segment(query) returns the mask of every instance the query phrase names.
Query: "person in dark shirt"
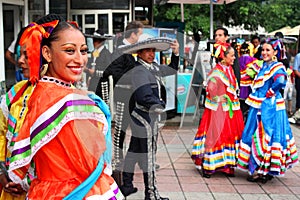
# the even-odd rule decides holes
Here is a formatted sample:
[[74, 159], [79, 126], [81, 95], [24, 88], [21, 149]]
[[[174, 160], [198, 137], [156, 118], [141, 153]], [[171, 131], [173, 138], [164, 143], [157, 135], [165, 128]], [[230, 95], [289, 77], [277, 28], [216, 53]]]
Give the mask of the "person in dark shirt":
[[286, 47], [283, 42], [284, 36], [282, 32], [276, 32], [274, 36], [276, 38], [280, 40], [281, 41], [281, 45], [282, 47], [280, 51], [278, 61], [283, 63], [286, 68], [286, 71], [290, 66], [289, 64], [290, 60], [288, 59], [287, 50], [286, 52]]
[[[112, 165], [113, 169], [113, 176], [119, 185], [122, 183], [120, 171], [122, 171], [121, 167], [123, 159], [123, 145], [126, 133], [126, 129], [128, 128], [130, 120], [129, 107], [129, 101], [131, 93], [131, 81], [130, 77], [127, 77], [127, 72], [131, 70], [135, 65], [135, 58], [130, 54], [125, 54], [119, 50], [119, 47], [132, 44], [138, 42], [139, 38], [143, 31], [143, 24], [138, 21], [133, 21], [128, 23], [125, 30], [123, 41], [121, 38], [117, 41], [121, 42], [118, 46], [114, 51], [112, 55], [112, 63], [104, 70], [103, 75], [100, 79], [96, 91], [96, 93], [98, 96], [102, 94], [104, 89], [103, 85], [108, 85], [109, 76], [112, 76], [113, 80], [113, 94], [114, 102], [109, 103], [115, 103], [116, 107], [115, 119], [114, 132], [113, 149], [114, 157]], [[121, 81], [121, 77], [123, 77]]]
[[256, 35], [254, 35], [251, 39], [251, 43], [252, 43], [254, 47], [253, 56], [255, 58], [261, 60], [261, 54], [262, 48], [260, 44], [260, 37]]
[[[99, 81], [102, 76], [104, 71], [108, 66], [111, 62], [111, 53], [104, 45], [106, 40], [112, 38], [112, 36], [107, 35], [101, 30], [99, 29], [95, 31], [93, 35], [87, 35], [85, 36], [90, 37], [93, 39], [93, 43], [94, 49], [90, 58], [88, 59], [88, 63], [86, 68], [84, 68], [84, 72], [87, 73], [88, 90], [91, 91], [95, 92]], [[100, 96], [103, 100], [104, 99], [102, 95]]]

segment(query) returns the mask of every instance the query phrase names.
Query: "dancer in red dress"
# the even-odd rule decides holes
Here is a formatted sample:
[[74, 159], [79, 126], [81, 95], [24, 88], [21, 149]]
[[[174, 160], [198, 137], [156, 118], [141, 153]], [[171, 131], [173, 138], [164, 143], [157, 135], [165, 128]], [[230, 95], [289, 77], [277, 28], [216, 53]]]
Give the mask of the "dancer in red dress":
[[197, 133], [195, 137], [192, 152], [192, 158], [197, 168], [202, 170], [202, 175], [207, 178], [217, 171], [221, 171], [230, 176], [234, 176], [234, 169], [236, 165], [239, 143], [244, 126], [243, 118], [238, 97], [237, 96], [238, 84], [231, 66], [235, 58], [234, 54], [234, 50], [228, 43], [216, 43], [215, 45], [216, 49], [215, 56], [217, 60], [217, 64], [208, 75], [207, 82], [205, 108]]

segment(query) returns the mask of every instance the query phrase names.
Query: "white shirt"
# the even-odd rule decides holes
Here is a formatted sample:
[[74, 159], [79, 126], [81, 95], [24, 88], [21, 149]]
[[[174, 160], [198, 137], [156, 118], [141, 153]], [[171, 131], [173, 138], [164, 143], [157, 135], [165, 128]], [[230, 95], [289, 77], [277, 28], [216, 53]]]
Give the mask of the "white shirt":
[[15, 52], [16, 39], [14, 39], [11, 43], [9, 47], [8, 46], [8, 51], [9, 51], [14, 54]]

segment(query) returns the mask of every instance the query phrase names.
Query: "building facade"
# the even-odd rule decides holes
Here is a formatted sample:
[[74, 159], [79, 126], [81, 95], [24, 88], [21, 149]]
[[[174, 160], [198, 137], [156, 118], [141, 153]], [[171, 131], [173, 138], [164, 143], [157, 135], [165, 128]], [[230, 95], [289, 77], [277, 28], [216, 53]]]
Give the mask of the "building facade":
[[100, 28], [105, 32], [109, 34], [114, 34], [122, 32], [129, 21], [136, 20], [142, 21], [147, 26], [153, 26], [153, 0], [70, 0], [0, 0], [0, 21], [3, 26], [0, 26], [0, 94], [3, 94], [7, 89], [9, 87], [15, 83], [14, 77], [15, 67], [5, 59], [5, 51], [16, 37], [21, 28], [25, 26], [30, 22], [34, 21], [40, 17], [50, 13], [55, 13], [60, 15], [69, 20], [77, 21], [79, 25], [84, 33], [91, 34], [96, 30]]

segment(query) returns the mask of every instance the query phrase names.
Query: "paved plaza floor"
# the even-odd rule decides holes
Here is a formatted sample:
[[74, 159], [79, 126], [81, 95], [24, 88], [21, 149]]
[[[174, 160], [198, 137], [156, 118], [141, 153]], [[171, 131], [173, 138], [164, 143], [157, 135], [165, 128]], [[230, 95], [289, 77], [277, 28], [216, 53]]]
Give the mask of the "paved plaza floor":
[[[300, 164], [287, 172], [284, 177], [275, 178], [265, 184], [259, 183], [254, 183], [246, 181], [247, 173], [236, 169], [235, 177], [227, 177], [221, 173], [212, 175], [209, 179], [202, 177], [195, 167], [190, 157], [194, 136], [197, 129], [197, 125], [179, 127], [175, 125], [170, 126], [166, 125], [161, 129], [158, 141], [157, 162], [161, 167], [157, 172], [157, 183], [159, 191], [162, 197], [168, 197], [172, 200], [259, 200], [292, 200], [300, 199]], [[138, 192], [127, 197], [127, 200], [144, 200], [144, 189], [142, 171], [137, 167], [135, 172], [134, 181], [134, 186], [138, 188]], [[291, 125], [294, 134], [298, 148], [298, 152], [300, 152], [300, 127]], [[127, 146], [130, 137], [127, 137]]]

